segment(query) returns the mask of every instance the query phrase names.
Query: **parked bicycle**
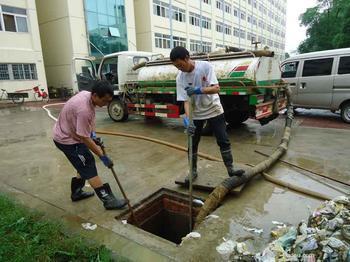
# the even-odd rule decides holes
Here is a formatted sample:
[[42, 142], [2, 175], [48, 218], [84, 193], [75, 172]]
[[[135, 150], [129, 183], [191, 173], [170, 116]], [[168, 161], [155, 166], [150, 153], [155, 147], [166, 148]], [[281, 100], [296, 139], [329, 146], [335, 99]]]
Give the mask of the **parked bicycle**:
[[43, 101], [43, 100], [47, 102], [49, 101], [49, 96], [47, 92], [43, 89], [40, 89], [40, 85], [38, 85], [34, 87], [33, 86], [34, 96], [37, 101]]
[[16, 92], [10, 93], [6, 91], [8, 90], [2, 89], [1, 90], [0, 100], [10, 100], [14, 103], [17, 104], [22, 104], [24, 102], [24, 98], [27, 97], [25, 93], [18, 93]]

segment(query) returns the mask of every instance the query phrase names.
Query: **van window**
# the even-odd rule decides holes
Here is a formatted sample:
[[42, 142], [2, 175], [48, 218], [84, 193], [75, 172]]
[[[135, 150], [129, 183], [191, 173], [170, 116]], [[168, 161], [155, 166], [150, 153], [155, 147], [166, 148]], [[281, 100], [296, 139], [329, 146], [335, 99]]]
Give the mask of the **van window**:
[[333, 59], [334, 58], [327, 58], [323, 59], [319, 59], [309, 60], [304, 61], [304, 66], [302, 75], [303, 77], [314, 76], [330, 75], [332, 71]]
[[283, 65], [281, 69], [282, 73], [282, 78], [292, 78], [296, 77], [297, 69], [298, 69], [299, 61], [293, 61], [295, 62], [290, 62]]
[[338, 71], [338, 74], [350, 74], [350, 56], [345, 56], [347, 57], [341, 57], [340, 59]]

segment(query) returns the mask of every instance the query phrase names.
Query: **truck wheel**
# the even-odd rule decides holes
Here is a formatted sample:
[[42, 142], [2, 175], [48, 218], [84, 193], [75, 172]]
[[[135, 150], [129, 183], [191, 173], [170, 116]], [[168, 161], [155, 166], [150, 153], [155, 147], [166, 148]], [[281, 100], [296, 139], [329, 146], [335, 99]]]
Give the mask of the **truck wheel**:
[[342, 119], [345, 123], [349, 123], [350, 125], [350, 102], [346, 102], [341, 108], [341, 117]]
[[124, 121], [128, 119], [128, 112], [126, 104], [121, 101], [122, 100], [117, 99], [113, 99], [108, 106], [108, 113], [111, 119], [117, 122], [119, 122]]
[[232, 126], [237, 126], [246, 121], [249, 117], [249, 116], [248, 112], [231, 112], [229, 115], [225, 116], [227, 122]]
[[210, 126], [208, 121], [205, 121], [203, 125], [203, 128], [201, 134], [204, 136], [208, 136], [212, 135], [212, 131], [211, 126]]

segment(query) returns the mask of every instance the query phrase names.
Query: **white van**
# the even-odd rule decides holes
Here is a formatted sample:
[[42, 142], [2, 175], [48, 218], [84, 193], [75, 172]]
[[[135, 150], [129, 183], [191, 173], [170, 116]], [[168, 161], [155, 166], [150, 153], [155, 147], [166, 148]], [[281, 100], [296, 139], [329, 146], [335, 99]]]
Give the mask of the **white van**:
[[316, 52], [301, 54], [287, 59], [281, 63], [282, 78], [289, 83], [293, 93], [293, 103], [296, 108], [309, 108], [328, 109], [334, 112], [341, 109], [341, 117], [344, 122], [350, 123], [350, 48], [339, 49]]

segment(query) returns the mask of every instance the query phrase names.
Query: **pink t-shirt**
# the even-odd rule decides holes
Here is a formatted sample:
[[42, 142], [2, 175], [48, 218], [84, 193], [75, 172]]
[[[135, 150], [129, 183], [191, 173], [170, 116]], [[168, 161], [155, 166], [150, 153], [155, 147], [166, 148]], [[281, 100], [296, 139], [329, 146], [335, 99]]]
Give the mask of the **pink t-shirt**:
[[91, 131], [93, 131], [95, 127], [95, 107], [92, 102], [91, 97], [91, 92], [87, 91], [81, 91], [67, 101], [60, 113], [57, 121], [54, 126], [53, 131], [53, 139], [57, 142], [63, 144], [70, 144], [83, 143], [77, 135], [85, 137], [90, 137]]

